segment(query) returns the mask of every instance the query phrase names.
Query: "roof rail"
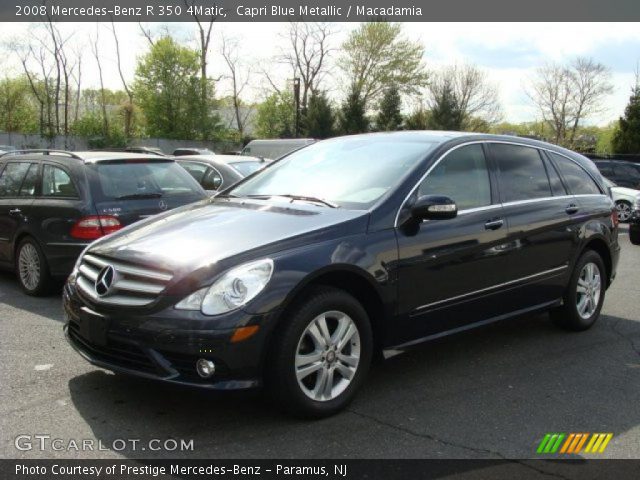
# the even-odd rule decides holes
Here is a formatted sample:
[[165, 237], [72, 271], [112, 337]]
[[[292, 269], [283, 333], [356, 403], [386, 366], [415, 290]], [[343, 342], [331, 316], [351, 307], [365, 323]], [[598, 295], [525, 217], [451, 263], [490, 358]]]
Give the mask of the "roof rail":
[[78, 160], [84, 160], [82, 157], [72, 152], [67, 151], [63, 150], [39, 149], [26, 149], [22, 150], [16, 150], [10, 151], [0, 154], [0, 157], [19, 155], [25, 155], [35, 153], [40, 153], [44, 155], [65, 155]]

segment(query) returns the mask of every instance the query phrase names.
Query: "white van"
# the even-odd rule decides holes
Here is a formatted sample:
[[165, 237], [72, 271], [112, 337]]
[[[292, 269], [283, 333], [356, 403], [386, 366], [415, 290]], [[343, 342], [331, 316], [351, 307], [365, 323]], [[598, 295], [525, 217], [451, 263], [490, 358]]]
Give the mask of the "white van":
[[260, 157], [269, 160], [276, 160], [285, 155], [317, 141], [311, 138], [297, 138], [295, 139], [280, 139], [254, 140], [250, 141], [241, 151], [241, 155]]

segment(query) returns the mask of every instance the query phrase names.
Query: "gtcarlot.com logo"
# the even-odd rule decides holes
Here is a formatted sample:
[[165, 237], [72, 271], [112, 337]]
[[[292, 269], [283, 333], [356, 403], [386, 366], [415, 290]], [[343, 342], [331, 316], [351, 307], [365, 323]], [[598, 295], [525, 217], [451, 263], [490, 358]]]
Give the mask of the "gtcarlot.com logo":
[[57, 438], [47, 434], [37, 434], [33, 435], [25, 434], [16, 436], [14, 440], [14, 445], [17, 450], [24, 451], [36, 450], [41, 451], [128, 451], [194, 451], [194, 443], [193, 439], [188, 440], [182, 439], [153, 439], [145, 440], [130, 438], [115, 439], [108, 441], [89, 439]]
[[574, 454], [585, 453], [600, 454], [604, 452], [613, 436], [613, 433], [547, 433], [540, 443], [537, 449], [537, 454]]

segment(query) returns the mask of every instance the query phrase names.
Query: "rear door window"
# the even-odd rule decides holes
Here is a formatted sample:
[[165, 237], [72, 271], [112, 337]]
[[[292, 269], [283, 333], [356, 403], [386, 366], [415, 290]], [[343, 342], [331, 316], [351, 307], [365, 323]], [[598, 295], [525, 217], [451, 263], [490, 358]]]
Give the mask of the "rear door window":
[[549, 161], [545, 159], [544, 163], [546, 168], [553, 196], [563, 196], [567, 194], [566, 190], [558, 173], [556, 169], [553, 164]]
[[541, 155], [536, 148], [506, 144], [491, 144], [491, 150], [499, 168], [500, 180], [500, 189], [503, 201], [508, 202], [528, 200], [552, 196], [550, 184]]
[[589, 194], [601, 194], [600, 189], [590, 175], [581, 167], [570, 159], [557, 154], [551, 153], [551, 156], [558, 167], [564, 179], [567, 186], [572, 194], [576, 195]]
[[29, 162], [13, 162], [8, 164], [7, 164], [0, 177], [0, 197], [18, 197], [24, 179], [31, 165]]
[[65, 198], [72, 197], [78, 197], [77, 191], [68, 173], [64, 170], [58, 167], [51, 165], [44, 165], [43, 168], [42, 195], [45, 197], [61, 197]]
[[195, 180], [201, 183], [206, 172], [208, 167], [202, 163], [192, 162], [188, 162], [180, 161], [180, 165], [184, 168], [193, 176]]
[[38, 169], [39, 165], [35, 163], [32, 163], [29, 168], [22, 183], [19, 193], [19, 197], [31, 197], [35, 196], [36, 189], [38, 180]]

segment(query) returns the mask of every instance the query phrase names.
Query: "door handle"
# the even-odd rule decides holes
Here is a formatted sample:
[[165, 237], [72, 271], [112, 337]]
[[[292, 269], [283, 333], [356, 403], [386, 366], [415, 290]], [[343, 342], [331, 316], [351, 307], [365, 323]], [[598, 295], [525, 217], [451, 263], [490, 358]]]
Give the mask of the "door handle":
[[504, 223], [504, 219], [499, 219], [495, 220], [491, 220], [486, 222], [485, 225], [485, 229], [490, 230], [496, 230], [502, 227]]
[[21, 214], [21, 210], [18, 208], [13, 209], [9, 210], [9, 215], [14, 216], [19, 216]]
[[571, 205], [567, 206], [565, 210], [567, 214], [571, 215], [576, 213], [579, 211], [579, 207], [578, 206], [574, 204], [569, 204]]

